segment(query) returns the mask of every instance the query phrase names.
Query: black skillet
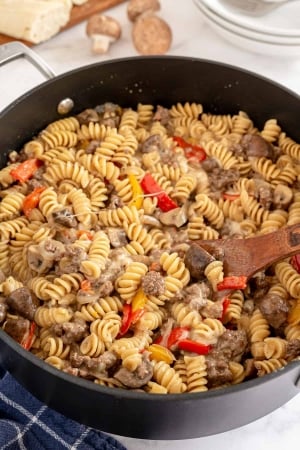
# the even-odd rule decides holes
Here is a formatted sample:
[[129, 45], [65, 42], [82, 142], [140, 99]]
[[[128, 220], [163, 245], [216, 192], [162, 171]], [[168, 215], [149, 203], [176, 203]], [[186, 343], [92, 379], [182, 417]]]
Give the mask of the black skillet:
[[[83, 67], [53, 78], [23, 95], [0, 113], [0, 164], [4, 167], [8, 150], [19, 148], [50, 122], [63, 117], [56, 111], [62, 99], [71, 98], [75, 104], [70, 113], [77, 113], [86, 108], [109, 101], [125, 106], [136, 106], [138, 102], [158, 104], [168, 106], [178, 102], [202, 102], [205, 111], [217, 114], [234, 114], [241, 110], [246, 111], [260, 128], [267, 118], [277, 118], [284, 131], [300, 143], [300, 97], [274, 82], [244, 70], [224, 64], [192, 58], [191, 57], [139, 57], [116, 60]], [[299, 392], [300, 382], [300, 362], [296, 361], [275, 373], [223, 389], [195, 394], [152, 395], [102, 387], [59, 371], [24, 350], [0, 329], [0, 362], [23, 385], [35, 396], [56, 410], [80, 422], [104, 431], [121, 435], [147, 439], [184, 439], [210, 435], [226, 431], [251, 422], [269, 413], [284, 404]], [[12, 59], [17, 55], [24, 54], [24, 49], [14, 42], [13, 47], [5, 46], [0, 47], [0, 61]], [[27, 53], [26, 57], [35, 58]]]

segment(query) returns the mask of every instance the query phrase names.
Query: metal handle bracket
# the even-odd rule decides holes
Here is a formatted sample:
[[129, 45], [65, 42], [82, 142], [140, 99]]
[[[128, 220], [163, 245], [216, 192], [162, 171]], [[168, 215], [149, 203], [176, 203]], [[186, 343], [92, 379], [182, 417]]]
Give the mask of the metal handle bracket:
[[53, 79], [56, 75], [52, 69], [47, 65], [43, 59], [39, 57], [39, 55], [28, 47], [22, 43], [18, 41], [13, 41], [0, 46], [0, 66], [8, 63], [12, 61], [21, 57], [25, 58], [37, 68], [47, 79]]

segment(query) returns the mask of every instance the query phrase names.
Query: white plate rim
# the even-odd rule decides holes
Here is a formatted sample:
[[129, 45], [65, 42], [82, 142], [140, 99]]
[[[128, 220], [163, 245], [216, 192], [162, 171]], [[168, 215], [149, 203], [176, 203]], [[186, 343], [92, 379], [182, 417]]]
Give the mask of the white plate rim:
[[212, 13], [222, 18], [231, 23], [252, 31], [260, 32], [264, 34], [276, 35], [280, 36], [299, 37], [300, 35], [300, 30], [295, 29], [288, 30], [282, 29], [278, 32], [278, 28], [274, 28], [267, 27], [263, 28], [252, 26], [248, 22], [242, 24], [241, 26], [240, 17], [235, 18], [234, 14], [227, 13], [225, 10], [225, 14], [221, 14], [214, 6], [210, 0], [197, 0], [206, 6], [206, 8], [210, 9]]
[[[272, 43], [259, 40], [250, 39], [245, 36], [243, 36], [238, 33], [236, 33], [229, 29], [218, 24], [217, 22], [207, 15], [205, 11], [200, 8], [199, 9], [203, 15], [207, 18], [208, 23], [214, 25], [212, 26], [220, 30], [220, 32], [224, 31], [232, 37], [237, 37], [241, 40], [244, 41], [249, 44], [257, 43], [259, 45], [263, 45], [273, 50], [285, 49], [294, 50], [299, 50], [299, 56], [300, 54], [300, 44], [298, 45], [290, 46], [292, 45], [280, 44], [272, 44]], [[254, 53], [262, 53], [261, 51], [257, 50], [253, 50]], [[241, 47], [245, 48], [245, 46], [237, 44], [236, 45], [236, 46], [241, 48]], [[291, 54], [287, 55], [285, 56], [291, 56]], [[223, 36], [224, 38], [224, 33]], [[298, 56], [298, 51], [297, 54]]]
[[226, 28], [234, 33], [252, 40], [260, 41], [266, 43], [281, 45], [286, 45], [290, 46], [295, 45], [300, 45], [300, 33], [298, 38], [294, 37], [267, 35], [258, 32], [250, 31], [245, 30], [242, 26], [235, 25], [228, 21], [224, 18], [212, 12], [210, 8], [206, 7], [204, 3], [199, 0], [194, 0], [194, 2], [200, 10], [205, 10], [207, 16], [208, 16], [222, 27]]

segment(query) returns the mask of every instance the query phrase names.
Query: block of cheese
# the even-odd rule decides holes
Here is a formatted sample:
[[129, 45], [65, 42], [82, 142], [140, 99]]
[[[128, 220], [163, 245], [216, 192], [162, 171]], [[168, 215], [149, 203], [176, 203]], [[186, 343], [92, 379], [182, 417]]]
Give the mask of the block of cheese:
[[46, 40], [57, 34], [62, 27], [68, 23], [72, 7], [72, 1], [68, 0], [0, 0], [0, 33], [8, 35], [18, 39], [22, 39], [37, 44]]

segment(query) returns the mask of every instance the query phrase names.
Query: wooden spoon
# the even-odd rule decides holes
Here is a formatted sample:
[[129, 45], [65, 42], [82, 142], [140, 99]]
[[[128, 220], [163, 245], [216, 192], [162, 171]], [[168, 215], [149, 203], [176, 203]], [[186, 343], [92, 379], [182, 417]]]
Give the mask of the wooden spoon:
[[230, 239], [208, 240], [199, 240], [194, 242], [213, 255], [223, 255], [217, 259], [222, 259], [224, 264], [224, 272], [225, 276], [245, 276], [249, 279], [257, 272], [278, 261], [294, 255], [300, 252], [300, 223], [282, 228], [277, 231], [263, 235], [245, 239]]

